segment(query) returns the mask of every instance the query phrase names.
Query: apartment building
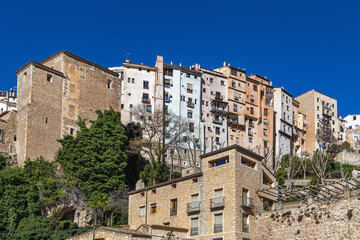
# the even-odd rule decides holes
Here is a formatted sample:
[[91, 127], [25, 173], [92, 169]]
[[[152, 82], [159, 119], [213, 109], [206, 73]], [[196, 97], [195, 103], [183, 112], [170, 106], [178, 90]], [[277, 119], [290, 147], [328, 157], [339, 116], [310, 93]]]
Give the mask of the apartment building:
[[[318, 149], [326, 149], [330, 142], [336, 140], [336, 131], [339, 127], [338, 128], [337, 111], [337, 100], [331, 97], [321, 93], [315, 90], [311, 90], [295, 98], [300, 104], [299, 110], [307, 116], [308, 128], [305, 138], [304, 151], [305, 151], [311, 154]], [[321, 132], [321, 139], [319, 139], [319, 132]]]
[[126, 124], [133, 121], [132, 112], [136, 106], [144, 104], [146, 105], [146, 110], [149, 112], [154, 112], [156, 88], [156, 84], [157, 68], [155, 67], [142, 64], [132, 63], [128, 60], [120, 67], [114, 67], [108, 68], [115, 72], [119, 73], [119, 77], [121, 82], [121, 94], [120, 98], [121, 104], [121, 120], [123, 124]]
[[274, 146], [275, 151], [276, 161], [280, 161], [284, 155], [289, 154], [293, 152], [292, 146], [293, 136], [293, 100], [292, 95], [288, 92], [282, 87], [278, 88], [274, 88], [274, 100], [275, 122], [275, 147]]
[[118, 96], [120, 96], [120, 83], [118, 80], [118, 74], [108, 69], [66, 51], [61, 51], [39, 63], [31, 61], [25, 65], [16, 72], [18, 85], [17, 84], [18, 95], [17, 126], [22, 126], [17, 128], [17, 135], [16, 135], [18, 147], [16, 148], [18, 164], [22, 166], [27, 158], [34, 159], [41, 156], [48, 160], [52, 161], [60, 146], [60, 142], [56, 141], [66, 135], [75, 135], [78, 128], [77, 123], [80, 117], [88, 124], [97, 117], [96, 110], [104, 110], [112, 107], [115, 111], [120, 111], [120, 104]]
[[0, 91], [0, 114], [5, 112], [10, 111], [17, 110], [17, 98], [15, 90], [9, 89], [11, 90], [4, 91]]
[[246, 102], [245, 104], [246, 96], [246, 72], [238, 68], [228, 65], [224, 61], [223, 67], [214, 69], [214, 71], [221, 73], [225, 76], [227, 80], [223, 84], [227, 87], [226, 102], [228, 102], [228, 145], [239, 144], [242, 146], [247, 146], [245, 139], [245, 118]]
[[183, 177], [148, 187], [139, 184], [137, 189], [129, 193], [129, 223], [130, 229], [142, 229], [153, 235], [155, 230], [160, 229], [171, 232], [175, 237], [193, 239], [251, 239], [255, 237], [254, 228], [255, 212], [273, 209], [276, 197], [257, 191], [271, 187], [275, 187], [276, 179], [269, 169], [261, 163], [262, 157], [245, 148], [235, 145], [227, 147], [202, 155], [202, 171], [196, 171], [189, 169], [183, 170]]
[[201, 120], [203, 132], [202, 141], [203, 139], [203, 147], [204, 153], [210, 152], [227, 146], [228, 140], [228, 102], [226, 101], [227, 97], [228, 85], [227, 87], [228, 82], [225, 76], [221, 73], [211, 70], [205, 68], [201, 68], [202, 76], [202, 113]]
[[202, 149], [201, 143], [202, 131], [200, 122], [201, 118], [201, 90], [201, 72], [180, 66], [164, 63], [163, 68], [164, 96], [163, 94], [164, 104], [164, 112], [165, 114], [169, 112], [181, 117], [188, 122], [189, 126], [188, 132], [184, 133], [181, 149], [182, 152], [175, 155], [170, 152], [167, 156], [175, 157], [176, 164], [185, 167], [192, 165], [200, 167], [199, 158], [201, 147]]
[[346, 125], [347, 121], [344, 119], [342, 119], [341, 114], [337, 120], [338, 124], [337, 127], [337, 140], [339, 145], [340, 145], [345, 141], [345, 137]]
[[272, 84], [267, 78], [256, 74], [246, 77], [246, 91], [247, 89], [246, 101], [245, 124], [248, 137], [245, 138], [245, 146], [250, 149], [267, 158], [267, 165], [270, 169], [274, 169], [274, 160], [273, 156], [269, 156], [274, 150], [274, 133], [275, 129], [274, 118], [274, 92]]
[[357, 125], [360, 126], [360, 114], [351, 114], [343, 118], [346, 122], [346, 128], [350, 128], [355, 129], [356, 124]]
[[305, 137], [307, 130], [307, 116], [303, 113], [299, 111], [300, 103], [294, 99], [292, 99], [293, 107], [292, 106], [293, 112], [293, 124], [292, 153], [294, 155], [301, 156], [301, 155], [304, 151], [303, 152], [305, 141]]

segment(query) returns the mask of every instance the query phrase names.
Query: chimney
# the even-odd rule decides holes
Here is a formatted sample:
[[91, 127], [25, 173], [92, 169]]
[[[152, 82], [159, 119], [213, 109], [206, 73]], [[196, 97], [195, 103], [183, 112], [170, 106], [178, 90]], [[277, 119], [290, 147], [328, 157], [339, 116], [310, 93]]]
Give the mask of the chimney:
[[182, 64], [180, 62], [179, 66], [182, 67]]
[[230, 66], [230, 63], [228, 63], [228, 66]]
[[223, 67], [227, 66], [226, 65], [226, 61], [223, 62]]
[[136, 184], [136, 190], [144, 188], [145, 186], [144, 182], [141, 180], [139, 180]]
[[173, 65], [173, 62], [171, 60], [170, 64]]
[[126, 62], [129, 63], [131, 61], [128, 59], [126, 59]]

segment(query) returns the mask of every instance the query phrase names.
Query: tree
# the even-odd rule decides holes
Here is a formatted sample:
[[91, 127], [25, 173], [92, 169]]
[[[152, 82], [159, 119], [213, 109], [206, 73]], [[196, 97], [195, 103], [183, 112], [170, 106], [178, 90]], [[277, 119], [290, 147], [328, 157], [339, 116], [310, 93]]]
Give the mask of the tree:
[[0, 154], [0, 170], [4, 169], [6, 167], [6, 163], [7, 159], [4, 155]]
[[86, 127], [85, 122], [80, 119], [78, 123], [80, 130], [75, 137], [68, 135], [59, 141], [62, 146], [56, 157], [56, 161], [60, 163], [67, 179], [85, 193], [88, 198], [94, 198], [97, 194], [108, 193], [115, 190], [122, 190], [125, 186], [125, 171], [127, 164], [126, 146], [128, 141], [125, 130], [120, 121], [120, 113], [110, 109], [103, 112], [96, 111], [98, 116], [96, 120], [91, 122], [90, 128]]
[[142, 129], [143, 134], [142, 137], [135, 138], [131, 142], [131, 146], [139, 152], [143, 153], [148, 157], [150, 164], [145, 166], [144, 170], [140, 175], [146, 184], [155, 184], [168, 179], [169, 173], [169, 169], [166, 165], [165, 160], [165, 154], [169, 148], [174, 148], [178, 149], [185, 146], [181, 141], [184, 133], [188, 131], [189, 126], [188, 122], [184, 120], [180, 117], [170, 112], [166, 114], [163, 111], [156, 109], [152, 112], [148, 109], [146, 105], [137, 105], [132, 112], [135, 121], [139, 123]]
[[330, 171], [331, 165], [331, 159], [329, 155], [329, 154], [324, 151], [321, 150], [317, 150], [313, 155], [311, 159], [311, 164], [313, 172], [314, 172], [322, 184], [324, 183], [324, 179], [327, 177]]
[[280, 167], [276, 173], [277, 174], [275, 174], [277, 178], [286, 178], [287, 182], [287, 189], [291, 189], [292, 186], [296, 175], [297, 175], [301, 167], [301, 161], [299, 157], [288, 154], [287, 154], [283, 156], [281, 160]]

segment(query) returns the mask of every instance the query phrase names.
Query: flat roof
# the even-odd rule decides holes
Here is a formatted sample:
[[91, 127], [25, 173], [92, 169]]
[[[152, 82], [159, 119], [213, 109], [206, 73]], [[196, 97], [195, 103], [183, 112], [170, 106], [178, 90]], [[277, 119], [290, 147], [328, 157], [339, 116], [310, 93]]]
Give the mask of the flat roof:
[[123, 62], [123, 66], [128, 67], [141, 68], [148, 69], [156, 71], [157, 69], [156, 67], [148, 65], [141, 64], [129, 62]]

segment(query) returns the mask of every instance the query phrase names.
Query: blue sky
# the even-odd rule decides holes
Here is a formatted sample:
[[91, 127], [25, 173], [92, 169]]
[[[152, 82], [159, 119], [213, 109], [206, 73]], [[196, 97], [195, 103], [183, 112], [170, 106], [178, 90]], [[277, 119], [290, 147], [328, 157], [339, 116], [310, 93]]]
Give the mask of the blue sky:
[[269, 77], [275, 87], [284, 86], [293, 96], [297, 96], [309, 90], [314, 89], [338, 99], [338, 112], [344, 116], [348, 114], [360, 113], [360, 106], [356, 100], [360, 89], [359, 75], [360, 35], [360, 1], [354, 1], [226, 1], [106, 1], [7, 1], [0, 6], [0, 46], [1, 50], [0, 67], [0, 89], [7, 89], [16, 85], [16, 77], [14, 72], [30, 60], [40, 61], [58, 51], [64, 49], [106, 67], [121, 65], [125, 58], [126, 53], [130, 53], [130, 61], [154, 65], [157, 54], [163, 55], [165, 62], [181, 63], [186, 66], [199, 63], [204, 67], [211, 68], [220, 67], [225, 60], [235, 67], [245, 68], [248, 74], [255, 73]]

